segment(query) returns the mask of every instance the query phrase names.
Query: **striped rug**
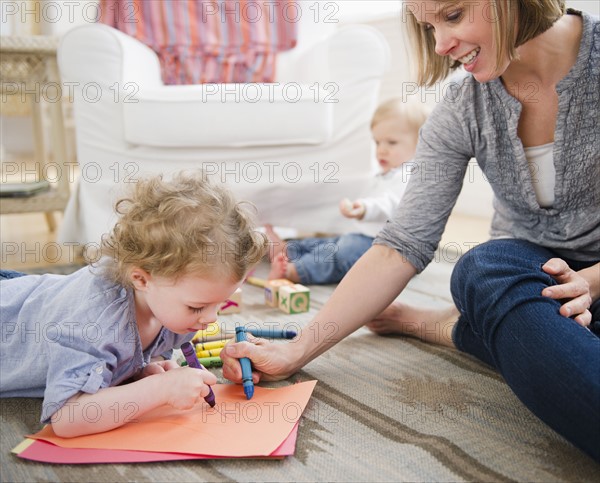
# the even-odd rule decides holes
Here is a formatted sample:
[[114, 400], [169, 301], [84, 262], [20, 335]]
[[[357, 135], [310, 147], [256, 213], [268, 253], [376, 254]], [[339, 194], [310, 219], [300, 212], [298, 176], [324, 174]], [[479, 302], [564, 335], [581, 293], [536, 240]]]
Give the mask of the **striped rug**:
[[[299, 427], [296, 454], [281, 461], [265, 460], [221, 460], [120, 465], [60, 466], [21, 461], [9, 452], [24, 434], [39, 429], [40, 401], [30, 399], [1, 400], [0, 464], [3, 481], [266, 481], [279, 482], [306, 481], [367, 482], [386, 481], [534, 481], [545, 482], [600, 481], [600, 466], [567, 442], [533, 416], [512, 393], [499, 375], [484, 364], [453, 350], [425, 344], [409, 338], [375, 336], [365, 329], [361, 329], [304, 368], [289, 380], [265, 385], [274, 386], [315, 379], [319, 381]], [[328, 298], [333, 287], [311, 287], [312, 308], [309, 314], [286, 315], [263, 304], [261, 289], [244, 285], [244, 311], [240, 314], [220, 317], [222, 323], [234, 326], [236, 322], [275, 322], [287, 326], [306, 324]], [[449, 301], [447, 284], [451, 265], [442, 262], [433, 264], [412, 282], [402, 297], [418, 303], [443, 304]], [[263, 265], [257, 275], [265, 274]]]

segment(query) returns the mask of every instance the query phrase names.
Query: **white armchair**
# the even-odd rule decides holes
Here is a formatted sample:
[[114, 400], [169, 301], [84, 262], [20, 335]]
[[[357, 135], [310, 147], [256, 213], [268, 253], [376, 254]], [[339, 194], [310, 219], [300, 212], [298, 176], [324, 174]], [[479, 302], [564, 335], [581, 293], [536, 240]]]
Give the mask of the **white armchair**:
[[346, 232], [350, 226], [339, 214], [337, 206], [340, 198], [357, 194], [362, 183], [375, 169], [368, 123], [376, 105], [380, 80], [389, 63], [389, 47], [378, 30], [365, 26], [351, 26], [339, 29], [307, 50], [282, 54], [278, 63], [278, 79], [273, 84], [219, 84], [164, 86], [161, 80], [158, 59], [154, 52], [133, 38], [105, 25], [93, 24], [75, 28], [64, 35], [59, 48], [58, 61], [65, 88], [73, 95], [77, 151], [80, 174], [78, 185], [69, 202], [59, 236], [62, 242], [95, 243], [114, 224], [113, 205], [125, 185], [146, 174], [163, 173], [167, 175], [180, 170], [203, 168], [213, 179], [227, 184], [240, 200], [249, 200], [257, 206], [260, 221], [307, 231]]

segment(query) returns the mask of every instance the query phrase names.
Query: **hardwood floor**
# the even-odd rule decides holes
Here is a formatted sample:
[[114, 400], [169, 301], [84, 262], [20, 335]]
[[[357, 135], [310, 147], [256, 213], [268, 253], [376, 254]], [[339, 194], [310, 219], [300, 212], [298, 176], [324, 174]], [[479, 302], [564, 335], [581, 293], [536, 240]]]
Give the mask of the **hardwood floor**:
[[[48, 267], [57, 264], [64, 264], [75, 263], [72, 251], [69, 246], [61, 245], [56, 242], [56, 236], [57, 230], [50, 232], [44, 213], [27, 213], [25, 214], [9, 214], [0, 216], [0, 234], [1, 252], [0, 267], [4, 269], [23, 270], [34, 268]], [[55, 213], [55, 219], [59, 225], [62, 220], [62, 213]]]
[[[67, 244], [59, 244], [56, 240], [58, 229], [50, 232], [44, 213], [29, 213], [25, 214], [13, 214], [0, 216], [0, 232], [1, 254], [0, 267], [4, 269], [22, 270], [42, 268], [76, 263], [77, 261], [73, 248]], [[454, 262], [463, 253], [475, 244], [484, 241], [488, 238], [489, 220], [453, 214], [450, 218], [440, 244], [439, 256], [450, 262]], [[54, 213], [59, 228], [62, 220], [62, 213]]]
[[[51, 231], [44, 212], [0, 214], [0, 269], [25, 270], [31, 268], [40, 268], [60, 264], [75, 263], [72, 251], [68, 245], [60, 245], [55, 241], [62, 219], [62, 212], [53, 212], [56, 228]], [[12, 154], [6, 157], [6, 162], [21, 168], [17, 171], [5, 170], [4, 160], [0, 164], [1, 182], [15, 183], [37, 181], [41, 178], [41, 174], [32, 177], [37, 165], [29, 155], [16, 155]], [[75, 168], [73, 183], [71, 189], [72, 192], [79, 173]], [[0, 206], [3, 202], [4, 198], [0, 198]]]

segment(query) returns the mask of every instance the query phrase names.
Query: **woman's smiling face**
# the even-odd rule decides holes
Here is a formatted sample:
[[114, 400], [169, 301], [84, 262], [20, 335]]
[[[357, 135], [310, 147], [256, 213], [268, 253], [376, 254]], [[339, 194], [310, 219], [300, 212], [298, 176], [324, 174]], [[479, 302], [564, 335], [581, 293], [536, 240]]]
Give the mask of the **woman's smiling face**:
[[436, 45], [435, 50], [438, 55], [449, 57], [453, 60], [461, 63], [466, 71], [470, 72], [478, 82], [486, 82], [501, 76], [510, 63], [507, 57], [501, 66], [497, 66], [497, 51], [495, 46], [493, 29], [494, 15], [489, 0], [469, 1], [447, 1], [423, 0], [406, 2], [408, 10], [425, 30], [429, 30], [433, 33]]

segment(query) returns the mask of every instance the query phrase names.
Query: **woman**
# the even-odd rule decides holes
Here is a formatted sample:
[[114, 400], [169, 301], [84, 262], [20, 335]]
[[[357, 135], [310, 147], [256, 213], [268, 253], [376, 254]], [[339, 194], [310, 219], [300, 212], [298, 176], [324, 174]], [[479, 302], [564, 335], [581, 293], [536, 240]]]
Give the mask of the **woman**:
[[[231, 345], [224, 353], [224, 376], [239, 382], [241, 376], [237, 357], [251, 357], [259, 379], [288, 376], [365, 323], [377, 332], [424, 334], [423, 339], [457, 347], [494, 366], [532, 413], [600, 462], [600, 341], [592, 321], [600, 321], [600, 135], [596, 127], [600, 119], [600, 22], [588, 15], [565, 10], [563, 0], [449, 2], [428, 0], [405, 2], [409, 29], [419, 59], [421, 83], [433, 84], [461, 64], [466, 71], [422, 128], [415, 161], [420, 169], [414, 173], [398, 211], [375, 240], [373, 247], [359, 260], [296, 343], [282, 346], [260, 341]], [[375, 318], [433, 258], [446, 222], [459, 193], [469, 159], [474, 155], [495, 192], [492, 240], [470, 250], [456, 265], [450, 285], [456, 307], [442, 311], [422, 310], [395, 304]], [[437, 338], [429, 328], [434, 324], [441, 329]]]

